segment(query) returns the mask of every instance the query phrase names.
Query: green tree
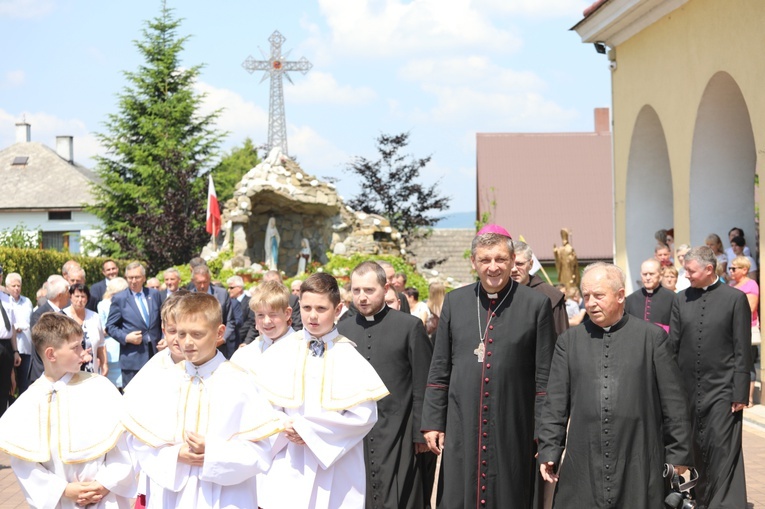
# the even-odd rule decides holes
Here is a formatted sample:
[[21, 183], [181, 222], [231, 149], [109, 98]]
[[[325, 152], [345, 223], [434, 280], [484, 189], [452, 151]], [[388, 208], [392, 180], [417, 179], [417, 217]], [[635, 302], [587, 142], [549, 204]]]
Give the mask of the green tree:
[[98, 133], [97, 137], [107, 152], [106, 156], [98, 157], [96, 169], [101, 181], [94, 187], [97, 203], [88, 209], [103, 221], [102, 235], [97, 244], [103, 253], [110, 256], [145, 260], [155, 270], [187, 261], [208, 239], [205, 230], [207, 173], [223, 135], [214, 129], [214, 123], [220, 112], [203, 115], [199, 111], [203, 96], [194, 92], [193, 86], [202, 69], [201, 64], [185, 68], [181, 66], [180, 56], [188, 37], [179, 37], [176, 32], [181, 20], [174, 19], [172, 11], [163, 4], [160, 16], [144, 23], [143, 39], [134, 42], [144, 61], [135, 72], [124, 72], [128, 84], [118, 96], [119, 113], [109, 114], [104, 133]]
[[242, 147], [235, 147], [226, 155], [221, 160], [212, 172], [219, 204], [223, 205], [228, 200], [232, 198], [236, 185], [247, 172], [256, 166], [261, 162], [256, 149], [252, 141], [249, 137], [244, 140]]
[[439, 181], [429, 186], [419, 183], [420, 172], [431, 160], [430, 156], [418, 159], [411, 155], [402, 153], [409, 143], [409, 132], [396, 135], [382, 134], [377, 138], [377, 149], [380, 155], [378, 160], [372, 161], [362, 157], [356, 157], [345, 170], [361, 177], [361, 192], [348, 202], [354, 209], [387, 217], [395, 228], [408, 240], [423, 233], [422, 231], [436, 224], [442, 218], [430, 214], [448, 209], [451, 198], [441, 195], [438, 189]]
[[0, 230], [0, 247], [27, 249], [38, 249], [42, 243], [42, 229], [29, 230], [23, 222], [19, 222], [14, 228]]

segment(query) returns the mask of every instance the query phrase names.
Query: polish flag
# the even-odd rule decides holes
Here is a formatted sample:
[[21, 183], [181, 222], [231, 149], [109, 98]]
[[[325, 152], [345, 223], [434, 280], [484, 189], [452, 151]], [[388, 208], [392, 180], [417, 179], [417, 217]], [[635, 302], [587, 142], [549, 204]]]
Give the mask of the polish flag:
[[220, 231], [221, 227], [221, 219], [220, 210], [214, 185], [213, 180], [211, 175], [209, 175], [209, 181], [208, 200], [206, 218], [206, 231], [214, 237], [216, 237]]

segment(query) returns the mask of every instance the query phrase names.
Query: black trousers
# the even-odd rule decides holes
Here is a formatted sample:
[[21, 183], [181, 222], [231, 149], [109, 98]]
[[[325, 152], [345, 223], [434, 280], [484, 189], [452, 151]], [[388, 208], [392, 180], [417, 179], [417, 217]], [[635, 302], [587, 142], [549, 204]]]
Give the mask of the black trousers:
[[10, 339], [0, 339], [0, 416], [2, 416], [9, 404], [10, 400], [11, 378], [11, 374], [14, 368], [14, 353]]

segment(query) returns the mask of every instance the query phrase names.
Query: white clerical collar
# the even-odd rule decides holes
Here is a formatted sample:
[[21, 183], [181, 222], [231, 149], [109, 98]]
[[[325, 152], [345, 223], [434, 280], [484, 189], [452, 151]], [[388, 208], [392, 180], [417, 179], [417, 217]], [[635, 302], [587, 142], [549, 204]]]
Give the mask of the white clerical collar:
[[371, 322], [375, 321], [376, 316], [384, 310], [387, 306], [387, 304], [383, 303], [383, 306], [376, 312], [368, 316], [364, 315], [362, 315], [367, 321]]
[[[512, 279], [510, 279], [507, 285], [500, 290], [499, 292], [495, 293], [488, 293], [487, 291], [487, 297], [491, 299], [496, 299], [499, 297], [499, 293], [505, 289], [505, 288], [512, 289], [512, 286], [515, 281]], [[484, 291], [486, 292], [485, 288]], [[482, 285], [481, 288], [483, 288]]]
[[655, 289], [650, 289], [644, 288], [646, 292], [648, 295], [652, 295], [655, 291]]
[[62, 390], [69, 383], [73, 377], [75, 373], [67, 372], [59, 380], [52, 382], [43, 374], [42, 378], [50, 391], [54, 392]]
[[226, 360], [222, 353], [217, 350], [215, 356], [204, 364], [197, 366], [189, 361], [185, 361], [185, 369], [187, 374], [192, 377], [199, 376], [197, 377], [205, 378], [209, 377], [218, 366]]
[[306, 342], [310, 342], [313, 338], [321, 341], [328, 345], [332, 344], [333, 340], [339, 336], [339, 332], [335, 326], [331, 331], [327, 332], [326, 334], [318, 338], [312, 335], [305, 329], [303, 329]]

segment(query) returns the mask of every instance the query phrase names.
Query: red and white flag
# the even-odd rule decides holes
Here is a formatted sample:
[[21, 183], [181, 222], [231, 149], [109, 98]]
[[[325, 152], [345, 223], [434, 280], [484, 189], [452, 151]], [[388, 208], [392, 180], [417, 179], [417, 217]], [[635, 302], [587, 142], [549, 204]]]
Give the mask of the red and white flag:
[[209, 175], [209, 183], [208, 198], [206, 220], [206, 231], [214, 237], [216, 237], [220, 231], [221, 227], [221, 219], [220, 210], [214, 185], [213, 180], [211, 175]]

